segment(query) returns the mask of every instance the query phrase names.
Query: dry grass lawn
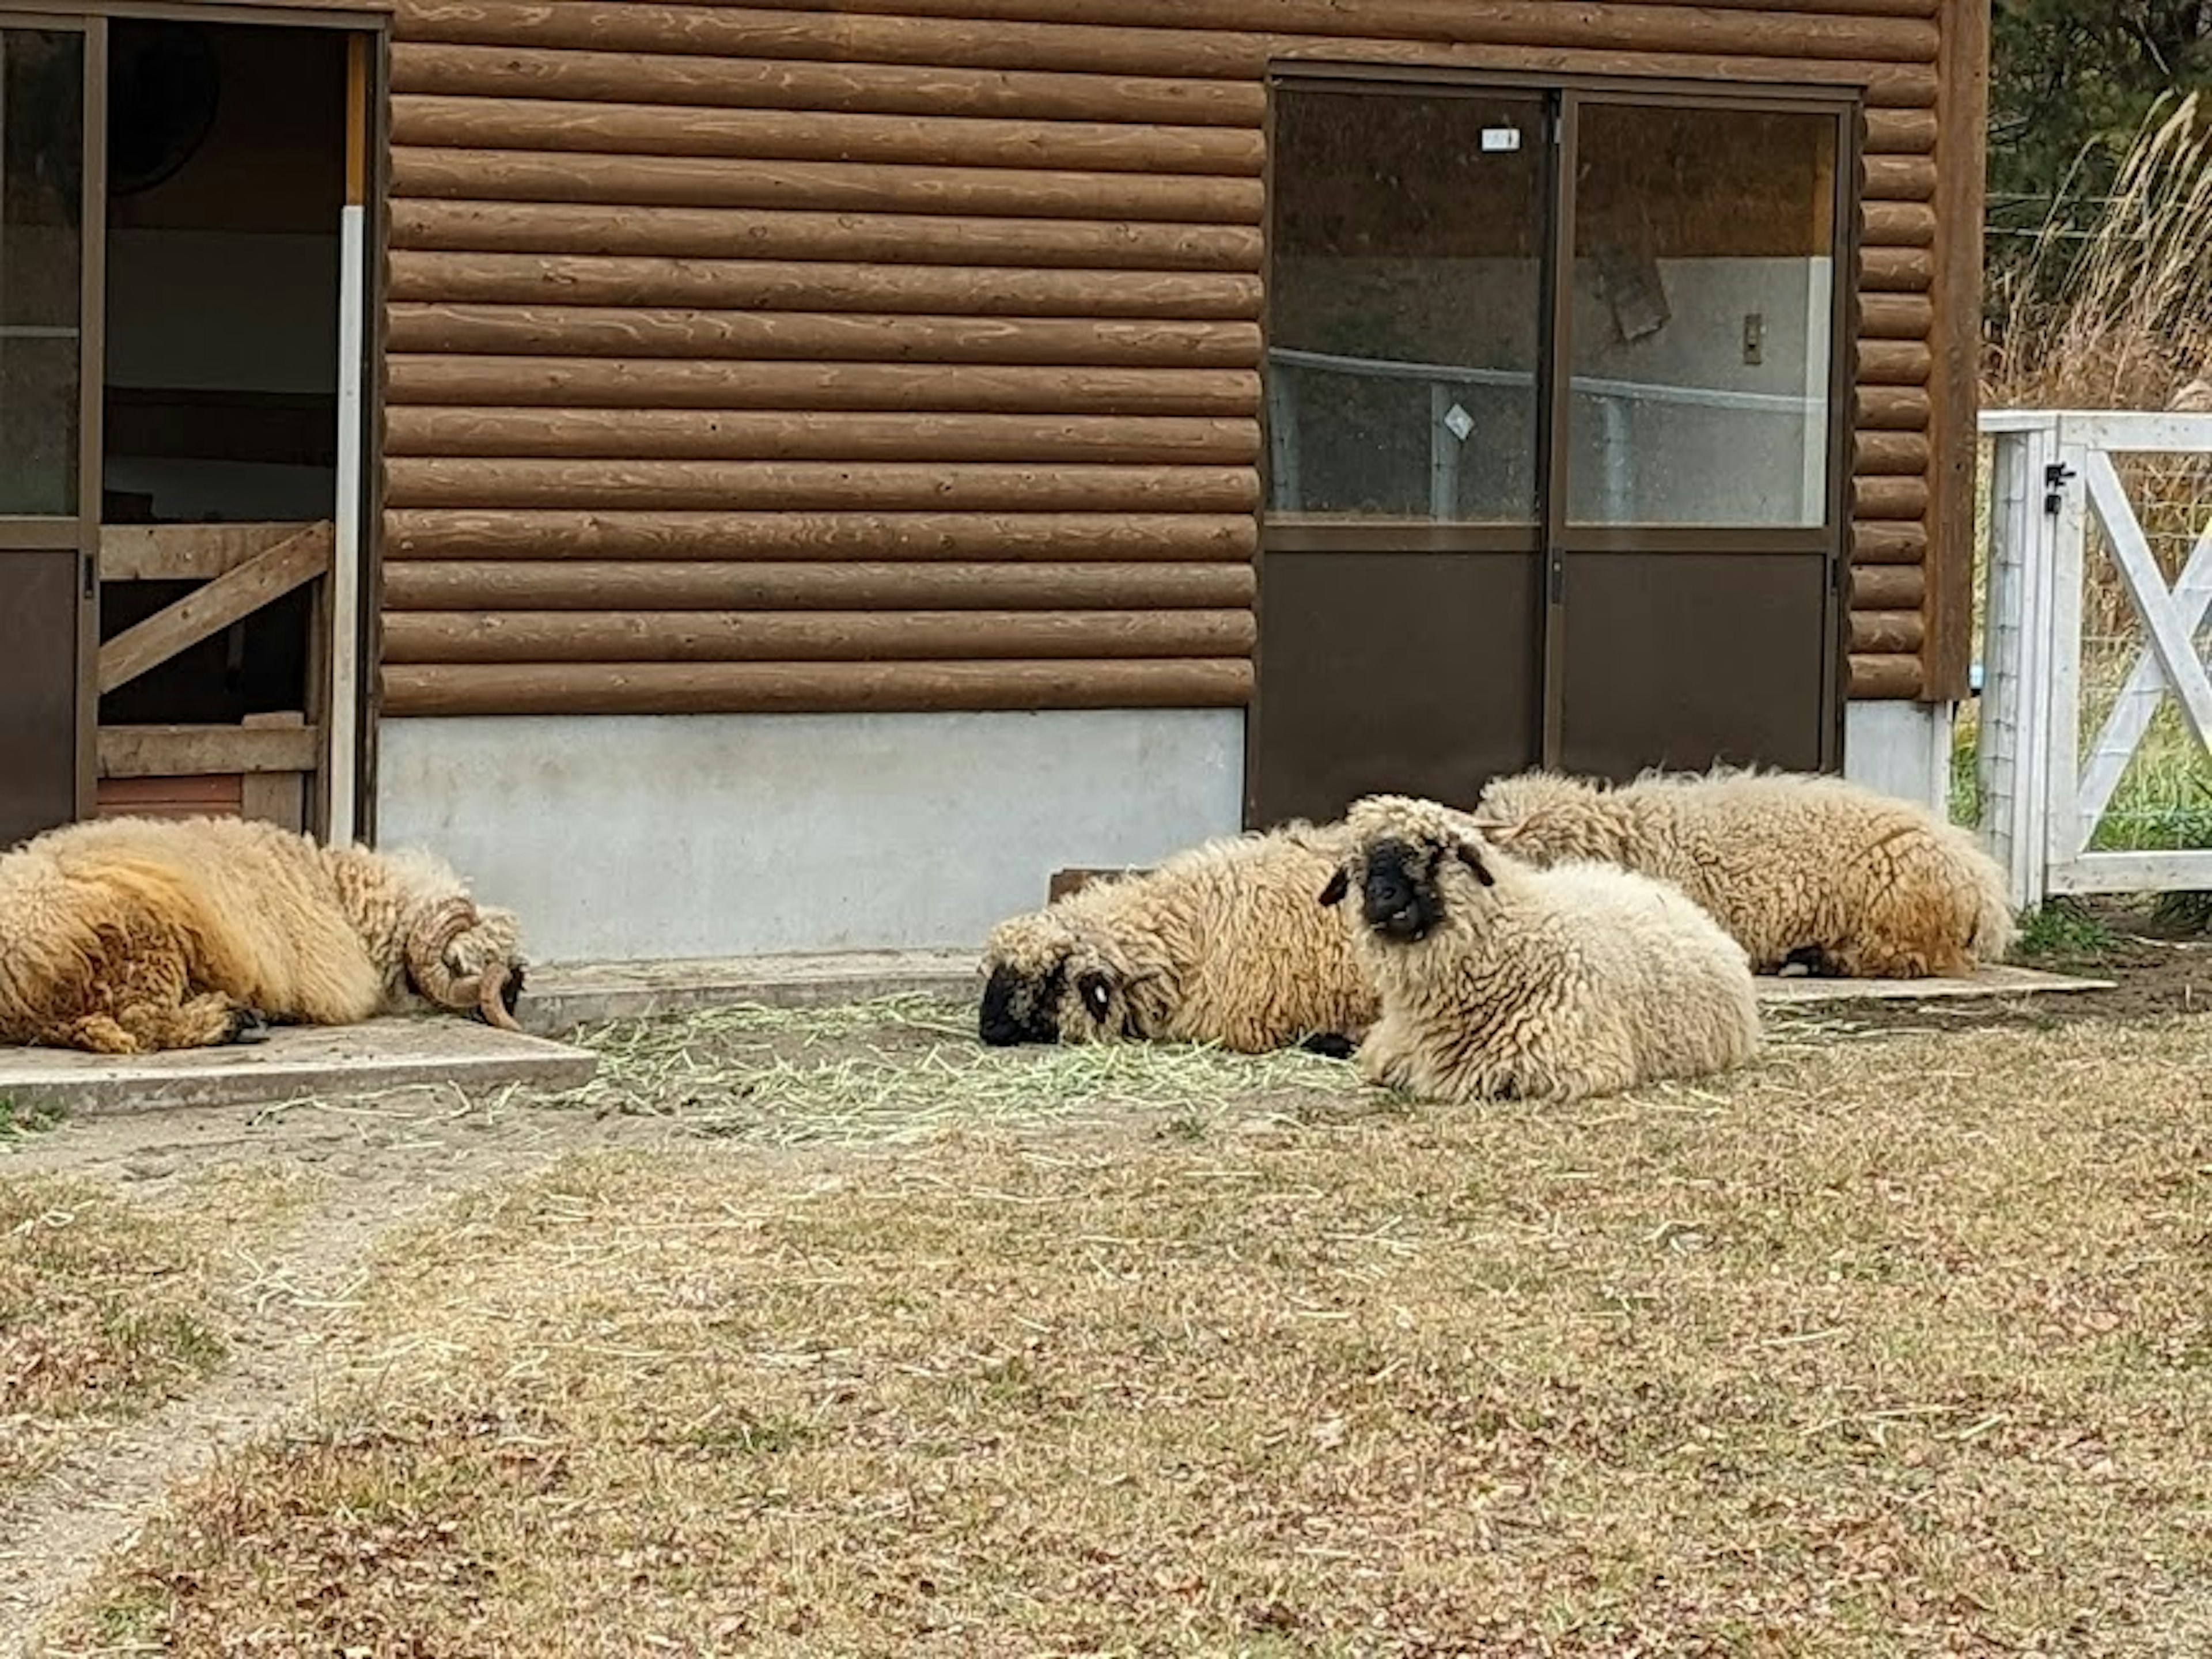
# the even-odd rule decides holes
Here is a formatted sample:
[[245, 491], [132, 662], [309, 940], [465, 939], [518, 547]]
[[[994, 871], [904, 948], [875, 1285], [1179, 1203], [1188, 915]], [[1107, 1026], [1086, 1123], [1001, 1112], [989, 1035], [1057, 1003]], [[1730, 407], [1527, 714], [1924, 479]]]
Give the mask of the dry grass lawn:
[[1456, 1111], [1311, 1097], [1278, 1111], [1261, 1095], [1109, 1126], [963, 1128], [917, 1146], [769, 1148], [722, 1139], [676, 1152], [587, 1156], [472, 1199], [391, 1243], [358, 1316], [372, 1363], [295, 1434], [227, 1462], [109, 1571], [54, 1651], [514, 1656], [629, 1654], [2201, 1654], [2212, 1650], [2212, 1025], [2178, 1018], [2144, 1025], [1799, 1041], [1720, 1087], [1661, 1090], [1577, 1110]]
[[179, 1219], [155, 1215], [92, 1183], [57, 1178], [9, 1179], [0, 1164], [0, 1495], [41, 1471], [68, 1446], [102, 1425], [134, 1412], [200, 1373], [222, 1357], [223, 1344], [209, 1315], [206, 1255], [194, 1230]]
[[17, 1174], [6, 1162], [13, 1135], [0, 1136], [0, 1501], [40, 1474], [69, 1452], [187, 1389], [226, 1357], [225, 1315], [231, 1299], [251, 1290], [257, 1248], [280, 1231], [313, 1196], [315, 1182], [298, 1171], [234, 1164], [198, 1170], [154, 1200], [128, 1198], [110, 1183], [51, 1174]]

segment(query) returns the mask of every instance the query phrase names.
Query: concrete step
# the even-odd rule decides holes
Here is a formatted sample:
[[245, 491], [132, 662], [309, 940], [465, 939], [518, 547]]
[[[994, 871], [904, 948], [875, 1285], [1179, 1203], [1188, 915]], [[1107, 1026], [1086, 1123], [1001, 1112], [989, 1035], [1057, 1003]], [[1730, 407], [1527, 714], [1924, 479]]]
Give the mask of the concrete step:
[[[658, 1016], [748, 1003], [781, 1007], [817, 1006], [902, 994], [924, 994], [952, 1000], [973, 1000], [980, 992], [976, 951], [964, 950], [866, 952], [561, 965], [532, 968], [517, 1018], [529, 1030], [555, 1035], [611, 1019]], [[1779, 1004], [1988, 996], [2110, 988], [2112, 982], [2001, 965], [1967, 978], [1881, 981], [1762, 976], [1756, 983], [1762, 1000]]]
[[277, 1028], [264, 1043], [117, 1058], [44, 1048], [0, 1048], [0, 1099], [15, 1106], [58, 1107], [76, 1115], [164, 1108], [258, 1104], [303, 1097], [367, 1093], [416, 1085], [449, 1083], [472, 1091], [516, 1084], [551, 1090], [574, 1087], [589, 1080], [597, 1069], [597, 1054], [543, 1037], [503, 1032], [471, 1019], [447, 1017], [385, 1018], [343, 1028]]
[[977, 950], [905, 951], [532, 966], [516, 1018], [530, 1031], [554, 1034], [611, 1019], [672, 1014], [745, 1003], [788, 1008], [819, 1006], [904, 994], [924, 994], [957, 1000], [980, 994]]

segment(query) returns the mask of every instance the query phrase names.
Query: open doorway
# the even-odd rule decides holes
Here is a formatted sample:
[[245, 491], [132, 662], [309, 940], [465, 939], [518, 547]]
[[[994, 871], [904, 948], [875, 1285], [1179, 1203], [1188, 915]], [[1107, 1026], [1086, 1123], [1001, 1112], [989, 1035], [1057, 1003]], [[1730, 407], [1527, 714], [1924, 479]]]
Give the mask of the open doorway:
[[352, 610], [334, 592], [341, 505], [356, 498], [343, 475], [359, 459], [341, 443], [341, 294], [348, 257], [340, 220], [349, 198], [349, 123], [359, 90], [344, 32], [119, 17], [108, 25], [97, 803], [100, 813], [237, 814], [320, 831], [328, 828], [334, 680], [331, 651]]

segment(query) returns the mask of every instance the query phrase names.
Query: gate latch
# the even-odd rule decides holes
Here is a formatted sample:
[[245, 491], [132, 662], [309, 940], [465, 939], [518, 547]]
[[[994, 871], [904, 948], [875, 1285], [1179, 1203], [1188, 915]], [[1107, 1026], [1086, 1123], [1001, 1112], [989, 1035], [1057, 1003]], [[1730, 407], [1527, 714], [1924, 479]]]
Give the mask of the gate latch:
[[2074, 469], [2061, 463], [2051, 463], [2044, 470], [2045, 491], [2044, 509], [2047, 515], [2056, 516], [2061, 509], [2061, 493], [2064, 486], [2077, 476]]

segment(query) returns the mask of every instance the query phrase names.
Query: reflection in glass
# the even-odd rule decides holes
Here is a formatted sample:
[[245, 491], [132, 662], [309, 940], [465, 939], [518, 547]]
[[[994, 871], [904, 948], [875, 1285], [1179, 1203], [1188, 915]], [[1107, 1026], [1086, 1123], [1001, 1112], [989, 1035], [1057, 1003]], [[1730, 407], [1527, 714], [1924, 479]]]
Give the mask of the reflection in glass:
[[1586, 104], [1580, 112], [1576, 175], [1568, 513], [1575, 523], [1815, 527], [1826, 522], [1837, 123], [1820, 113]]
[[75, 32], [0, 29], [0, 515], [68, 515], [77, 509], [82, 146], [82, 37]]
[[1267, 371], [1270, 514], [1528, 525], [1536, 517], [1537, 369], [1541, 340], [1544, 104], [1538, 97], [1287, 88], [1277, 99]]

